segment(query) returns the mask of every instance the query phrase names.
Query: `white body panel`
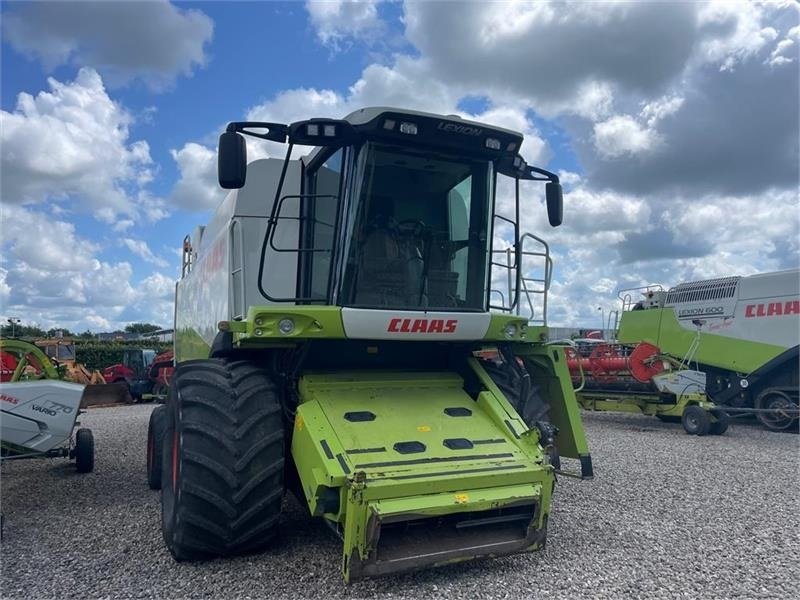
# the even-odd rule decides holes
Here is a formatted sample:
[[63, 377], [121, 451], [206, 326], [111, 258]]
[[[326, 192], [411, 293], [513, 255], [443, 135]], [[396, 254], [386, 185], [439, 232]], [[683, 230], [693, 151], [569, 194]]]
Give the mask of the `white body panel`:
[[23, 447], [33, 452], [44, 452], [65, 445], [70, 438], [80, 406], [84, 385], [52, 380], [5, 383], [0, 386], [0, 403], [2, 407], [2, 419], [0, 423], [0, 439], [5, 443]]
[[488, 330], [492, 318], [488, 313], [431, 312], [345, 308], [341, 309], [345, 335], [351, 339], [431, 340], [471, 340], [482, 339]]
[[706, 375], [704, 372], [685, 369], [686, 370], [672, 371], [655, 375], [652, 379], [658, 390], [663, 393], [668, 393], [679, 397], [686, 394], [695, 393], [705, 393], [706, 387]]
[[[230, 192], [217, 210], [209, 225], [196, 231], [192, 243], [196, 258], [190, 272], [178, 282], [176, 289], [176, 354], [179, 361], [187, 357], [186, 339], [197, 335], [209, 347], [213, 341], [220, 321], [246, 317], [247, 306], [271, 304], [259, 292], [257, 279], [262, 245], [283, 161], [274, 158], [253, 161], [248, 167], [246, 186]], [[290, 297], [295, 295], [297, 263], [297, 254], [292, 252], [279, 253], [268, 248], [263, 282], [265, 290], [274, 297]], [[297, 220], [287, 220], [280, 223], [274, 243], [277, 248], [297, 248]], [[299, 194], [300, 161], [292, 161], [288, 167], [282, 195]], [[298, 201], [287, 200], [280, 216], [297, 217]]]
[[[701, 331], [727, 337], [774, 345], [789, 349], [800, 343], [800, 270], [795, 269], [738, 278], [729, 297], [698, 299], [687, 301], [672, 301], [668, 298], [664, 306], [673, 308], [681, 326], [693, 332], [698, 327], [693, 321], [701, 322]], [[671, 295], [680, 286], [669, 291]]]

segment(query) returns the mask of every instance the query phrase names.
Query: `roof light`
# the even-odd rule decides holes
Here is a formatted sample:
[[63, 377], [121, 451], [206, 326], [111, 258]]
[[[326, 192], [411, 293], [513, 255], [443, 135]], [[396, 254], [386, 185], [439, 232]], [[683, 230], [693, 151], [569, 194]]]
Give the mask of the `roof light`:
[[512, 152], [516, 150], [516, 142], [510, 142], [508, 145], [506, 150], [509, 152]]
[[401, 133], [412, 135], [416, 135], [418, 133], [418, 129], [416, 124], [407, 122], [400, 123], [399, 129]]
[[323, 135], [327, 137], [335, 137], [336, 135], [336, 126], [331, 124], [329, 125], [324, 125], [323, 128]]
[[386, 119], [383, 124], [383, 128], [387, 130], [393, 130], [395, 126], [395, 121], [391, 119]]
[[516, 156], [513, 161], [513, 166], [516, 168], [521, 168], [522, 164], [522, 160], [521, 157], [517, 156]]
[[495, 150], [500, 150], [501, 148], [501, 142], [498, 140], [494, 138], [486, 138], [485, 142], [485, 146], [490, 149]]
[[318, 136], [319, 134], [319, 125], [317, 124], [307, 124], [306, 129], [306, 131], [307, 135], [312, 136]]

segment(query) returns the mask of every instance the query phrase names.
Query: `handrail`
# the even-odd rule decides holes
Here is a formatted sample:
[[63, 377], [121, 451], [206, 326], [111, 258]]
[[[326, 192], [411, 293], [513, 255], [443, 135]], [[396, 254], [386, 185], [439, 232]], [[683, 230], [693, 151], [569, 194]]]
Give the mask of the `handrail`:
[[647, 284], [649, 285], [620, 289], [618, 292], [617, 296], [622, 302], [622, 312], [630, 311], [633, 304], [633, 297], [632, 293], [643, 290], [645, 294], [651, 291], [655, 292], [659, 291], [663, 291], [663, 287], [659, 284]]

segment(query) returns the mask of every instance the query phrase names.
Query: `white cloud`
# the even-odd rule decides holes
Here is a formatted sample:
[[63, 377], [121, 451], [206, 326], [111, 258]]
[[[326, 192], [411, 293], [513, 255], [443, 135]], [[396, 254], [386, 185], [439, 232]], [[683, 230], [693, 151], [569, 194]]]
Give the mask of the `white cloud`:
[[[133, 267], [126, 261], [115, 262], [101, 259], [101, 246], [79, 236], [71, 223], [60, 221], [44, 211], [17, 206], [2, 205], [2, 250], [0, 266], [0, 295], [4, 310], [12, 314], [25, 315], [26, 322], [36, 323], [45, 328], [60, 326], [76, 331], [90, 329], [94, 331], [117, 328], [132, 320], [156, 321], [166, 325], [171, 322], [172, 302], [169, 296], [170, 280], [165, 276], [156, 272], [139, 281], [135, 280]], [[154, 257], [145, 244], [132, 239], [131, 250], [161, 263], [160, 257]]]
[[5, 205], [2, 209], [1, 217], [2, 223], [2, 244], [9, 247], [14, 254], [23, 257], [28, 266], [39, 271], [67, 271], [74, 270], [80, 265], [88, 264], [98, 249], [97, 245], [77, 236], [73, 224], [53, 219], [44, 213], [29, 211], [19, 206]]
[[338, 49], [344, 41], [353, 38], [361, 38], [374, 39], [383, 29], [383, 25], [379, 17], [377, 9], [378, 1], [364, 0], [307, 0], [305, 5], [312, 25], [315, 29], [318, 37], [322, 43]]
[[153, 254], [146, 242], [143, 240], [137, 240], [130, 238], [123, 238], [122, 242], [131, 252], [146, 261], [158, 267], [164, 268], [168, 265], [167, 261]]
[[206, 65], [205, 46], [213, 36], [213, 21], [199, 10], [178, 8], [166, 1], [152, 1], [145, 2], [42, 2], [16, 3], [4, 9], [3, 36], [15, 50], [40, 60], [48, 71], [65, 64], [81, 66], [92, 65], [115, 86], [134, 79], [141, 79], [152, 88], [159, 89], [172, 83], [178, 75], [191, 75], [195, 68]]
[[140, 209], [137, 197], [127, 192], [125, 188], [138, 187], [151, 180], [154, 168], [147, 141], [129, 141], [130, 114], [106, 94], [101, 77], [93, 69], [83, 68], [73, 82], [63, 83], [49, 77], [50, 92], [41, 91], [36, 97], [24, 92], [19, 94], [15, 112], [0, 111], [0, 139], [2, 143], [2, 201], [9, 204], [36, 203], [50, 199], [63, 200], [71, 197], [75, 199], [73, 206], [80, 210], [92, 212], [104, 222], [112, 223], [120, 214], [130, 219], [138, 215]]
[[721, 70], [734, 70], [737, 64], [760, 52], [764, 47], [776, 38], [778, 34], [774, 27], [764, 25], [764, 19], [769, 10], [768, 5], [745, 1], [716, 0], [698, 5], [698, 21], [699, 31], [705, 34], [698, 40], [698, 47], [694, 57], [695, 62], [715, 64]]
[[187, 210], [202, 211], [216, 208], [224, 197], [226, 191], [220, 188], [217, 182], [217, 158], [216, 151], [196, 143], [191, 142], [186, 144], [179, 150], [171, 150], [171, 155], [176, 162], [180, 173], [180, 178], [172, 192], [172, 202], [176, 205]]
[[6, 281], [8, 272], [5, 268], [0, 268], [0, 299], [4, 300], [8, 298], [11, 289]]
[[134, 225], [134, 220], [118, 220], [111, 229], [116, 232], [123, 232], [127, 230]]
[[619, 115], [594, 125], [594, 145], [599, 154], [606, 159], [613, 159], [625, 156], [633, 156], [651, 151], [660, 143], [661, 139], [655, 131], [649, 128], [641, 126], [638, 121], [628, 115]]

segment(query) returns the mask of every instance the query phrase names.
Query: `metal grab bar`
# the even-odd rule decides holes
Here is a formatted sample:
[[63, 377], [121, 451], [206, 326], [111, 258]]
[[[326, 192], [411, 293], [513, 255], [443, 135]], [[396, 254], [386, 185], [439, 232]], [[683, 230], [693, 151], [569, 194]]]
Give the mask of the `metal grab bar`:
[[[541, 277], [527, 276], [523, 274], [519, 278], [519, 293], [523, 295], [529, 310], [529, 323], [547, 326], [547, 308], [548, 292], [552, 281], [553, 263], [547, 242], [541, 238], [529, 233], [524, 233], [519, 239], [519, 247], [511, 247], [492, 251], [492, 255], [501, 254], [505, 255], [505, 263], [495, 260], [490, 260], [490, 265], [502, 268], [507, 270], [507, 292], [509, 300], [507, 305], [504, 295], [498, 290], [494, 289], [489, 292], [501, 294], [502, 305], [490, 305], [490, 307], [501, 311], [521, 315], [521, 301], [514, 303], [511, 299], [517, 296], [517, 288], [515, 284], [515, 271], [519, 268], [524, 269], [524, 257], [537, 257], [543, 259], [543, 273]], [[543, 251], [525, 250], [525, 240], [532, 240], [539, 244], [543, 247]], [[541, 316], [537, 316], [535, 304], [535, 298], [537, 294], [542, 296]]]

